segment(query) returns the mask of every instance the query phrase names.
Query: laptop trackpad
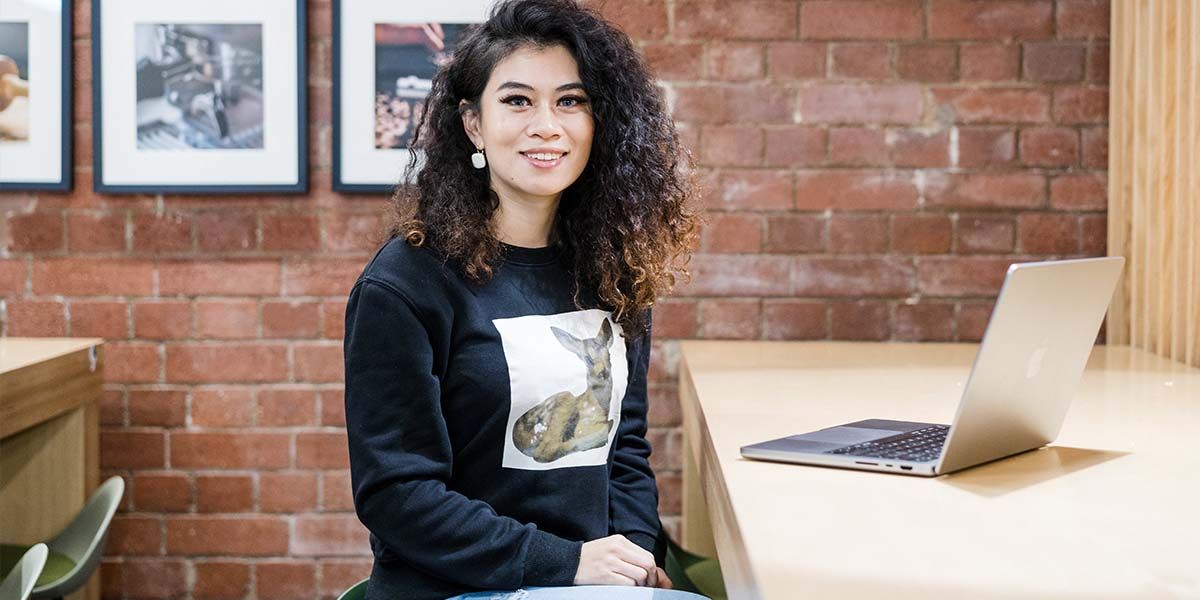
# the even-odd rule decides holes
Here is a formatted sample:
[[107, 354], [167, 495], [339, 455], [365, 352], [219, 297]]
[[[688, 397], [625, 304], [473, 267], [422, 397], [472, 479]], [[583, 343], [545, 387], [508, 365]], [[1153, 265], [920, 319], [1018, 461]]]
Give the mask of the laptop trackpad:
[[839, 445], [850, 445], [891, 436], [904, 432], [899, 430], [890, 430], [844, 426], [839, 426], [818, 431], [790, 437], [791, 440], [827, 443]]

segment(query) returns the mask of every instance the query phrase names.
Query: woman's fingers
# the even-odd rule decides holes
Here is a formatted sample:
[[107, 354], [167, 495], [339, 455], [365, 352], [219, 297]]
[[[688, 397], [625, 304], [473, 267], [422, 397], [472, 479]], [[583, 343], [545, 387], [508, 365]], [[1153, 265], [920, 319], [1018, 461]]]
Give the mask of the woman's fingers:
[[613, 572], [618, 575], [626, 577], [633, 581], [633, 585], [641, 586], [645, 586], [649, 571], [637, 565], [627, 561], [618, 559], [612, 567]]

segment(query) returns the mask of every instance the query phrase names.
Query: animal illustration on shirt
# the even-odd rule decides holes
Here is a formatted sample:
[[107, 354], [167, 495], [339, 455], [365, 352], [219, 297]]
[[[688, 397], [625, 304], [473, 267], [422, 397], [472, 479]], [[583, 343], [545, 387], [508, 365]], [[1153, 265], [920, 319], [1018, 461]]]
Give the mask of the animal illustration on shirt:
[[609, 414], [613, 390], [609, 349], [613, 340], [612, 326], [606, 317], [596, 337], [581, 339], [557, 327], [550, 328], [560, 343], [584, 362], [587, 368], [587, 390], [577, 395], [567, 391], [558, 392], [527, 411], [517, 421], [512, 431], [513, 442], [519, 451], [540, 463], [547, 463], [571, 454], [604, 446], [614, 423]]

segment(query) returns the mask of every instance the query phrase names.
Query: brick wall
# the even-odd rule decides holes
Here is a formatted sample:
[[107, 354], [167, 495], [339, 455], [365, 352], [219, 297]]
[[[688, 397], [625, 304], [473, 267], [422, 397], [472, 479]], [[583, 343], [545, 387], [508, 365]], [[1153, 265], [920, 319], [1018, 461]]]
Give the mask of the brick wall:
[[[657, 70], [684, 138], [698, 159], [710, 222], [692, 264], [697, 278], [657, 306], [651, 389], [651, 433], [667, 525], [678, 526], [680, 441], [676, 378], [679, 338], [972, 341], [980, 337], [1006, 265], [1017, 259], [1104, 254], [1106, 232], [1108, 2], [1085, 0], [766, 0], [760, 1], [610, 0], [604, 11], [625, 27]], [[102, 410], [102, 469], [126, 477], [129, 493], [113, 528], [103, 572], [105, 598], [331, 598], [370, 569], [364, 532], [354, 517], [349, 493], [341, 382], [341, 324], [347, 289], [374, 248], [369, 235], [381, 224], [386, 204], [378, 197], [341, 196], [330, 191], [330, 5], [312, 0], [309, 9], [311, 194], [301, 197], [106, 196], [92, 193], [89, 2], [76, 2], [75, 192], [68, 194], [0, 193], [0, 334], [106, 337], [107, 368]]]

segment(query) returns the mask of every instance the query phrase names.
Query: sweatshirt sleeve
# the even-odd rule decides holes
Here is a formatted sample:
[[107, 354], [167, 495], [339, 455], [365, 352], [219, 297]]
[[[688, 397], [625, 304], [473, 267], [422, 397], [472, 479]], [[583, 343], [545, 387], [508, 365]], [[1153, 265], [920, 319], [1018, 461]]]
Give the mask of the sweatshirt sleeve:
[[355, 284], [347, 302], [345, 341], [345, 403], [354, 504], [359, 520], [391, 551], [416, 568], [450, 582], [482, 588], [511, 589], [525, 585], [571, 585], [578, 566], [581, 545], [496, 513], [490, 505], [446, 488], [452, 469], [452, 453], [447, 428], [442, 414], [440, 382], [434, 368], [433, 343], [412, 302], [392, 285], [365, 277]]
[[631, 541], [654, 554], [657, 564], [664, 565], [665, 543], [658, 515], [658, 494], [655, 476], [649, 462], [651, 448], [646, 439], [648, 403], [647, 398], [647, 375], [651, 345], [651, 333], [649, 329], [636, 345], [636, 356], [631, 369], [629, 382], [622, 406], [621, 422], [616, 437], [612, 469], [610, 477], [610, 532], [624, 535]]

